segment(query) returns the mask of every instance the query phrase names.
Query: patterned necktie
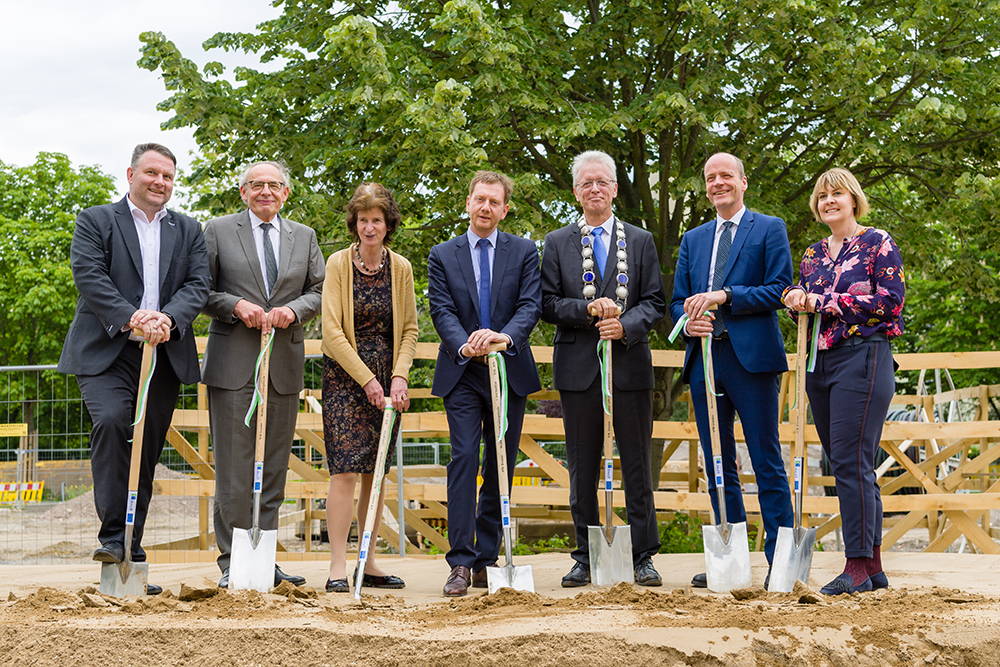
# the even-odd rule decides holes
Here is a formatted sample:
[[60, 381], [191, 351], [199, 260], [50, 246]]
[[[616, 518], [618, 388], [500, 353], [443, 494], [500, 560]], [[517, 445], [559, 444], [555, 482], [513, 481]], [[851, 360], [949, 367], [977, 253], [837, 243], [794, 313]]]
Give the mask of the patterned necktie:
[[[722, 288], [723, 277], [728, 259], [732, 243], [732, 234], [731, 230], [733, 223], [727, 220], [723, 224], [724, 228], [720, 237], [717, 252], [712, 284], [712, 291]], [[725, 320], [721, 311], [716, 311], [716, 317], [713, 323], [713, 337], [719, 337], [726, 329]]]
[[272, 226], [271, 223], [263, 223], [259, 226], [263, 232], [263, 248], [266, 273], [268, 296], [274, 288], [277, 278], [277, 264], [273, 247], [269, 233]]
[[604, 231], [602, 227], [595, 227], [591, 233], [594, 238], [593, 246], [594, 258], [600, 276], [603, 280], [603, 270], [605, 267], [607, 259], [607, 251], [604, 245], [602, 237]]
[[491, 325], [490, 308], [491, 282], [489, 257], [488, 252], [490, 245], [488, 239], [480, 238], [477, 244], [479, 248], [480, 281], [479, 288], [480, 324], [482, 329], [490, 329]]

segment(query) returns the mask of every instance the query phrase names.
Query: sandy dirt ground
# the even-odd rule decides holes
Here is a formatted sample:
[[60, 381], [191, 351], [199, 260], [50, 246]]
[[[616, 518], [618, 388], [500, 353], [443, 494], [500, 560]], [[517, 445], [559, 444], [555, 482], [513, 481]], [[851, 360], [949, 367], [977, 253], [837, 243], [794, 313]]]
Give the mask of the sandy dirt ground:
[[[558, 581], [571, 564], [567, 555], [548, 554], [516, 559], [517, 565], [531, 565], [536, 594], [504, 590], [491, 596], [476, 588], [465, 599], [447, 600], [440, 593], [449, 568], [442, 558], [381, 556], [380, 566], [406, 579], [407, 588], [397, 591], [366, 590], [360, 603], [348, 594], [323, 593], [328, 564], [322, 561], [285, 562], [282, 569], [307, 577], [307, 586], [298, 589], [284, 584], [269, 594], [221, 591], [214, 586], [219, 574], [214, 564], [151, 565], [150, 580], [167, 588], [163, 596], [117, 599], [98, 594], [99, 565], [0, 565], [0, 658], [4, 664], [44, 666], [107, 665], [471, 665], [624, 665], [755, 665], [998, 665], [1000, 656], [1000, 557], [892, 552], [883, 559], [891, 588], [872, 593], [828, 599], [812, 592], [841, 571], [842, 554], [816, 552], [809, 587], [790, 594], [767, 594], [761, 587], [720, 596], [686, 587], [691, 575], [704, 570], [702, 555], [659, 555], [653, 559], [665, 582], [658, 590], [627, 585], [608, 588], [561, 589]], [[761, 554], [753, 554], [754, 581], [761, 585], [767, 566]]]

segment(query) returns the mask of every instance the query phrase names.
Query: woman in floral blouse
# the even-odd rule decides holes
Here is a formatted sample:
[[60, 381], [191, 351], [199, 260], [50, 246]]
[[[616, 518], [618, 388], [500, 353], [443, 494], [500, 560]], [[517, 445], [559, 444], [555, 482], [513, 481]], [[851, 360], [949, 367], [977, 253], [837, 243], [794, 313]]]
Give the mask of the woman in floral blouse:
[[800, 283], [787, 289], [782, 300], [791, 311], [817, 313], [811, 324], [819, 322], [818, 351], [814, 370], [806, 375], [806, 388], [820, 440], [832, 466], [839, 500], [845, 544], [846, 563], [844, 572], [820, 590], [826, 594], [855, 593], [889, 586], [881, 565], [882, 505], [874, 467], [882, 429], [894, 391], [894, 366], [890, 341], [902, 334], [905, 285], [900, 253], [893, 239], [884, 231], [858, 223], [869, 211], [867, 200], [856, 178], [846, 169], [834, 168], [819, 176], [809, 203], [815, 218], [829, 226], [832, 235], [808, 247], [800, 264]]

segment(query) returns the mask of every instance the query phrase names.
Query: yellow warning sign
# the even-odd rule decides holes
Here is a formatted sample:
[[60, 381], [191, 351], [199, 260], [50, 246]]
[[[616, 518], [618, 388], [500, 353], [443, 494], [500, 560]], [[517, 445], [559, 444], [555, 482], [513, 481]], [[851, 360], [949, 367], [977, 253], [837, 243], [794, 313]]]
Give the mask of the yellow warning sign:
[[14, 437], [27, 436], [27, 423], [12, 423], [10, 424], [0, 424], [0, 437]]

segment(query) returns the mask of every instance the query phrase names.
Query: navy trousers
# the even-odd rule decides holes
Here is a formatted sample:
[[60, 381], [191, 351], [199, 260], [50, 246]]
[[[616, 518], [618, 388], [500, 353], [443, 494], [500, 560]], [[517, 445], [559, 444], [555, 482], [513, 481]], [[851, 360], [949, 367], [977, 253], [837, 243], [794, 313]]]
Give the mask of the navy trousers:
[[[502, 532], [495, 438], [488, 366], [476, 361], [470, 361], [461, 378], [451, 392], [443, 399], [450, 431], [451, 459], [447, 467], [448, 536], [451, 547], [445, 558], [451, 568], [460, 565], [470, 568], [474, 572], [494, 563], [498, 558]], [[507, 460], [508, 485], [512, 482], [527, 398], [508, 391], [507, 430], [505, 436]], [[477, 510], [476, 493], [477, 474], [480, 470], [480, 441], [484, 442], [481, 471], [483, 482], [479, 496]]]
[[[750, 373], [742, 366], [729, 340], [716, 340], [712, 344], [715, 385], [720, 429], [727, 517], [730, 522], [742, 522], [746, 519], [736, 462], [736, 450], [733, 424], [735, 416], [739, 415], [758, 487], [758, 496], [765, 532], [764, 551], [769, 564], [772, 559], [779, 527], [793, 526], [793, 513], [788, 480], [782, 457], [778, 434], [778, 396], [780, 384], [780, 373]], [[696, 420], [708, 471], [710, 495], [717, 522], [719, 517], [714, 479], [704, 371], [699, 345], [698, 359], [691, 372], [690, 385]]]
[[890, 343], [886, 341], [874, 341], [819, 352], [815, 372], [807, 374], [806, 387], [815, 424], [824, 450], [831, 463], [839, 499], [846, 558], [872, 557], [873, 549], [881, 545], [882, 507], [880, 491], [875, 475], [875, 455], [878, 449], [883, 425], [895, 390], [893, 361]]

